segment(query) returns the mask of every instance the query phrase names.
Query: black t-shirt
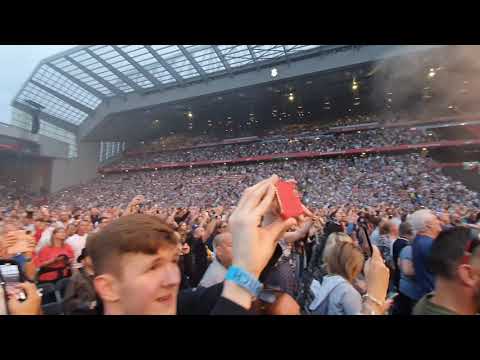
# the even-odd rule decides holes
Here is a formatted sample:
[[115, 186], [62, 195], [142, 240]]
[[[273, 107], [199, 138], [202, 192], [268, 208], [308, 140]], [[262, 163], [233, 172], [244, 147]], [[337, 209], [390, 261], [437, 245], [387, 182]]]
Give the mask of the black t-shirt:
[[187, 237], [187, 241], [191, 248], [192, 260], [192, 269], [191, 284], [194, 288], [197, 286], [204, 274], [208, 266], [208, 255], [206, 245], [201, 239], [197, 239], [192, 236]]

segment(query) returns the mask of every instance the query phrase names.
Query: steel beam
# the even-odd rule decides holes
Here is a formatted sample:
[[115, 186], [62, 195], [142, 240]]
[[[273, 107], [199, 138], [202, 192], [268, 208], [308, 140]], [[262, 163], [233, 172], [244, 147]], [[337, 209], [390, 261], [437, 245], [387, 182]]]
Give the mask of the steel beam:
[[183, 45], [177, 45], [177, 46], [192, 65], [200, 75], [201, 76], [203, 80], [207, 81], [208, 80], [208, 76], [207, 75], [203, 69], [197, 62], [189, 52], [185, 48]]
[[144, 89], [140, 87], [140, 86], [130, 79], [127, 76], [104, 60], [90, 49], [85, 49], [84, 51], [106, 68], [113, 73], [121, 80], [125, 83], [127, 84], [135, 90], [144, 90]]
[[112, 45], [113, 48], [128, 62], [140, 73], [146, 78], [156, 87], [160, 88], [164, 85], [145, 69], [134, 61], [130, 56], [117, 45]]
[[112, 84], [95, 73], [82, 64], [70, 57], [65, 58], [78, 68], [94, 79], [100, 83], [116, 95], [121, 95], [124, 93], [123, 92]]
[[44, 64], [46, 65], [52, 69], [68, 79], [80, 87], [84, 90], [91, 93], [93, 95], [102, 100], [106, 98], [106, 95], [102, 93], [96, 89], [85, 83], [84, 83], [67, 72], [53, 64], [49, 63]]
[[89, 115], [93, 113], [95, 111], [94, 110], [68, 97], [49, 87], [32, 79], [32, 80], [29, 81], [36, 86], [49, 93], [55, 97], [59, 99], [73, 107]]
[[284, 51], [284, 55], [287, 61], [287, 64], [290, 65], [290, 57], [285, 45], [282, 45], [283, 51]]
[[228, 73], [232, 76], [233, 76], [233, 72], [231, 67], [230, 66], [230, 65], [226, 60], [220, 49], [219, 49], [217, 45], [212, 45], [213, 48], [216, 54], [222, 63]]
[[175, 69], [164, 60], [151, 46], [152, 45], [145, 45], [145, 47], [154, 58], [172, 75], [178, 83], [183, 85], [185, 81], [184, 80]]
[[247, 47], [253, 60], [256, 70], [259, 70], [259, 65], [253, 50], [251, 45], [247, 45]]

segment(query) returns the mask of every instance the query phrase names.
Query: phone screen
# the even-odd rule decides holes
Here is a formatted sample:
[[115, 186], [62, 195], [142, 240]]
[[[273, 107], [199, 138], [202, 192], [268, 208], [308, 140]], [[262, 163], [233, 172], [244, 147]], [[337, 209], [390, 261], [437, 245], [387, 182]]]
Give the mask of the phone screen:
[[21, 300], [26, 298], [24, 291], [18, 291], [17, 287], [22, 281], [20, 270], [17, 264], [13, 263], [4, 263], [0, 265], [0, 272], [5, 283], [6, 287], [7, 293], [11, 295], [17, 294]]

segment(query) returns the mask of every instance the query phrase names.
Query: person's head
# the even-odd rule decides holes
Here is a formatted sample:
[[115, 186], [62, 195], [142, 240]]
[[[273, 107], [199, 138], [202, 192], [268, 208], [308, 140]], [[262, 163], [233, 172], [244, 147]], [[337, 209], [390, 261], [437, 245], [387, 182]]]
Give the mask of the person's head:
[[92, 274], [93, 274], [93, 267], [92, 260], [88, 253], [86, 248], [83, 248], [80, 255], [77, 259], [77, 262], [81, 263], [84, 269], [88, 272]]
[[63, 246], [63, 244], [66, 238], [66, 232], [64, 228], [62, 227], [58, 227], [54, 229], [51, 235], [51, 239], [50, 244], [52, 246]]
[[179, 225], [178, 229], [176, 230], [179, 232], [187, 232], [188, 228], [187, 224], [185, 222], [181, 222]]
[[474, 313], [480, 312], [480, 241], [477, 233], [465, 228], [459, 227], [441, 232], [433, 243], [429, 260], [429, 268], [436, 277], [436, 291], [440, 291], [445, 288], [444, 284], [451, 285], [448, 288], [455, 292], [455, 296], [460, 297], [465, 297], [460, 300], [469, 302], [475, 306]]
[[436, 238], [441, 231], [441, 226], [440, 222], [435, 214], [431, 211], [427, 209], [422, 209], [414, 212], [414, 213], [407, 217], [407, 221], [412, 225], [413, 230], [417, 235], [421, 235], [428, 236], [432, 238]]
[[59, 215], [59, 220], [64, 223], [68, 222], [70, 218], [70, 213], [67, 211], [61, 211]]
[[205, 229], [201, 226], [200, 226], [196, 228], [193, 233], [193, 237], [196, 239], [202, 239], [205, 233]]
[[343, 241], [336, 242], [326, 258], [326, 265], [327, 271], [331, 274], [336, 274], [341, 276], [351, 283], [354, 281], [362, 270], [364, 263], [364, 256], [360, 248], [349, 242]]
[[66, 230], [67, 237], [69, 237], [73, 235], [77, 232], [77, 227], [74, 223], [67, 225]]
[[338, 242], [348, 242], [353, 244], [353, 239], [345, 233], [341, 232], [335, 232], [330, 234], [327, 238], [323, 252], [322, 259], [323, 257], [323, 262], [326, 263], [326, 260], [333, 248]]
[[396, 239], [398, 237], [399, 233], [399, 229], [398, 225], [394, 222], [390, 220], [386, 221], [384, 221], [380, 224], [379, 229], [379, 234], [382, 235], [386, 235], [392, 239]]
[[93, 216], [98, 216], [99, 214], [99, 209], [94, 207], [90, 209], [90, 214]]
[[438, 215], [438, 218], [440, 222], [442, 227], [449, 225], [451, 222], [449, 213], [443, 212]]
[[401, 223], [399, 227], [399, 236], [409, 240], [413, 240], [414, 236], [414, 233], [411, 224], [408, 222], [405, 221]]
[[26, 225], [34, 224], [33, 213], [25, 213], [25, 215], [22, 220], [23, 224]]
[[228, 231], [228, 223], [223, 221], [222, 221], [219, 226], [217, 231], [219, 232], [217, 233], [224, 233]]
[[191, 249], [190, 250], [190, 246], [186, 240], [186, 237], [179, 234], [180, 240], [178, 244], [178, 247], [180, 256], [189, 254]]
[[95, 288], [103, 302], [106, 314], [175, 314], [180, 277], [178, 265], [178, 236], [174, 230], [157, 217], [149, 215], [135, 214], [121, 217], [96, 233], [90, 234], [87, 240], [87, 252], [91, 256], [96, 277], [94, 281]]
[[227, 232], [222, 233], [217, 235], [213, 240], [213, 246], [215, 253], [216, 257], [221, 264], [226, 268], [227, 268], [231, 265], [233, 260], [232, 245], [232, 237], [231, 233]]
[[382, 220], [379, 216], [372, 216], [372, 214], [369, 218], [369, 222], [374, 226], [372, 227], [378, 227]]
[[105, 227], [113, 221], [113, 217], [110, 213], [106, 212], [102, 215], [99, 226], [101, 229]]
[[81, 236], [82, 236], [89, 232], [91, 224], [91, 223], [92, 222], [83, 220], [79, 222], [77, 229], [77, 234]]
[[47, 226], [46, 220], [45, 222], [43, 218], [37, 218], [35, 221], [35, 226], [36, 230], [40, 230], [43, 231]]

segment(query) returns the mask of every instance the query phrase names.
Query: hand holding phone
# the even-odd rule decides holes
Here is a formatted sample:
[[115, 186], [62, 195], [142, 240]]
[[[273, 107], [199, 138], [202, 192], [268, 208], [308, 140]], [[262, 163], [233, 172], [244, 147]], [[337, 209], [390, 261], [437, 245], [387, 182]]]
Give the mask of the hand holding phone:
[[19, 287], [20, 284], [24, 282], [24, 277], [21, 268], [17, 262], [12, 260], [0, 260], [0, 269], [1, 281], [4, 282], [6, 291], [8, 296], [13, 296], [20, 300], [26, 300], [26, 294]]
[[37, 289], [34, 283], [24, 282], [25, 283], [20, 283], [17, 287], [25, 296], [24, 300], [21, 300], [16, 297], [9, 297], [8, 302], [8, 307], [10, 315], [37, 315], [41, 314], [41, 293]]

